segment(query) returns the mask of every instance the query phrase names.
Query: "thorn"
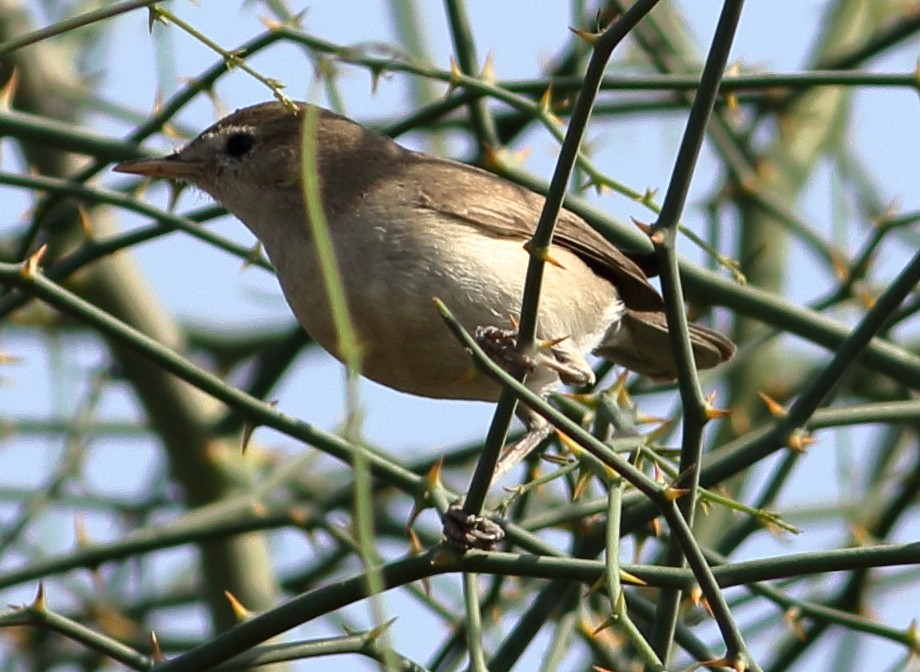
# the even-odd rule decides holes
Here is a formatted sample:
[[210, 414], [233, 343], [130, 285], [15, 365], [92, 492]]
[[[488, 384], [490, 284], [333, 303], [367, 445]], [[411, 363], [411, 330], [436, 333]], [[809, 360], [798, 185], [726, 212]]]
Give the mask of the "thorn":
[[371, 92], [372, 96], [376, 96], [379, 88], [379, 84], [383, 74], [382, 68], [376, 67], [370, 67], [369, 69], [371, 76]]
[[831, 250], [830, 254], [832, 267], [836, 277], [840, 282], [844, 282], [850, 277], [850, 265], [845, 257], [837, 250]]
[[737, 115], [740, 111], [740, 105], [736, 93], [725, 93], [725, 103], [727, 108], [733, 115]]
[[920, 655], [920, 632], [918, 632], [918, 628], [917, 619], [912, 619], [906, 631], [908, 637], [910, 649], [913, 656]]
[[[724, 93], [726, 106], [731, 113], [736, 114], [740, 111], [740, 107], [737, 95], [732, 92]], [[738, 76], [741, 72], [741, 64], [737, 62], [728, 67], [725, 72], [725, 76]]]
[[157, 22], [161, 22], [165, 25], [169, 24], [162, 15], [160, 10], [154, 5], [148, 6], [148, 32], [152, 34], [154, 26]]
[[161, 133], [166, 137], [172, 140], [184, 141], [187, 137], [181, 133], [170, 123], [166, 122], [161, 127]]
[[592, 33], [570, 26], [569, 30], [589, 44], [593, 46], [595, 45], [599, 37], [599, 33]]
[[560, 269], [565, 270], [566, 268], [562, 263], [552, 256], [548, 249], [543, 258], [544, 261]]
[[678, 488], [670, 485], [664, 489], [663, 494], [666, 499], [673, 502], [689, 493], [691, 491], [686, 488]]
[[661, 437], [671, 430], [672, 422], [669, 420], [662, 420], [660, 425], [655, 429], [643, 436], [646, 445], [656, 442]]
[[607, 584], [606, 575], [602, 574], [589, 588], [585, 594], [585, 598], [597, 594], [601, 590], [605, 588]]
[[519, 166], [523, 165], [532, 153], [533, 149], [529, 144], [512, 151], [505, 147], [496, 151], [494, 156], [495, 166], [496, 170], [500, 170], [506, 165]]
[[303, 20], [306, 16], [308, 12], [308, 8], [305, 8], [295, 13], [290, 17], [290, 21], [294, 27], [300, 28], [302, 26]]
[[851, 533], [858, 547], [867, 547], [879, 543], [868, 530], [865, 525], [853, 523], [848, 526]]
[[636, 408], [635, 417], [635, 421], [637, 425], [658, 424], [667, 426], [671, 425], [671, 421], [665, 418], [658, 416], [649, 415]]
[[398, 618], [394, 617], [380, 625], [377, 626], [365, 633], [366, 641], [368, 642], [372, 642], [379, 638], [386, 630], [390, 628], [397, 619]]
[[726, 656], [718, 658], [704, 661], [700, 661], [694, 664], [689, 670], [695, 670], [705, 668], [703, 667], [709, 668], [732, 667], [732, 662]]
[[621, 588], [614, 602], [614, 609], [617, 614], [621, 614], [626, 612], [626, 606], [625, 591]]
[[[441, 477], [443, 466], [443, 459], [440, 459], [433, 465], [424, 478], [424, 487], [420, 493], [414, 498], [413, 506], [406, 524], [406, 530], [411, 539], [414, 533], [412, 528], [418, 516], [425, 510], [431, 506], [432, 492], [443, 488]], [[421, 548], [421, 544], [419, 544], [419, 552]]]
[[709, 618], [716, 618], [712, 612], [712, 608], [709, 603], [709, 601], [703, 596], [700, 600], [700, 605], [703, 609], [709, 616]]
[[268, 31], [272, 32], [276, 32], [282, 28], [283, 24], [277, 20], [273, 18], [265, 16], [259, 16], [258, 20]]
[[718, 393], [714, 390], [707, 398], [704, 410], [707, 420], [713, 420], [720, 419], [731, 416], [733, 410], [729, 409], [722, 409], [716, 408], [712, 405]]
[[0, 90], [0, 109], [7, 111], [12, 108], [13, 100], [18, 89], [19, 81], [19, 70], [14, 66], [6, 83]]
[[629, 373], [625, 368], [618, 376], [611, 389], [614, 391], [617, 402], [624, 406], [632, 405], [632, 403], [627, 386], [628, 375]]
[[764, 392], [758, 392], [758, 395], [765, 405], [771, 416], [775, 418], [785, 418], [788, 414], [788, 409], [782, 405], [766, 393]]
[[502, 158], [504, 152], [487, 142], [482, 142], [482, 149], [483, 155], [482, 159], [483, 165], [492, 172], [500, 172], [504, 166], [504, 162]]
[[43, 244], [38, 250], [27, 258], [23, 263], [20, 272], [23, 278], [31, 280], [39, 273], [39, 265], [41, 260], [47, 251], [47, 244]]
[[560, 117], [553, 112], [553, 95], [552, 86], [549, 86], [542, 95], [538, 103], [540, 110], [551, 120], [558, 125], [562, 126], [564, 123]]
[[155, 663], [165, 662], [166, 658], [161, 648], [155, 631], [151, 631], [151, 640], [152, 648], [151, 655]]
[[591, 632], [591, 636], [595, 636], [598, 634], [611, 627], [619, 620], [616, 615], [609, 616], [599, 625]]
[[245, 608], [243, 605], [229, 590], [225, 590], [224, 595], [228, 602], [238, 622], [242, 622], [247, 620], [252, 617], [252, 612]]
[[[169, 182], [170, 188], [170, 192], [168, 206], [168, 210], [171, 212], [175, 211], [179, 199], [188, 186], [188, 183], [171, 180]], [[164, 127], [164, 133], [168, 132], [168, 128]]]
[[552, 91], [552, 86], [550, 85], [544, 92], [541, 96], [538, 104], [541, 110], [547, 113], [552, 113], [551, 107], [552, 107], [553, 94]]
[[801, 609], [798, 607], [791, 607], [783, 613], [783, 620], [796, 637], [803, 641], [805, 640], [806, 634], [802, 621]]
[[573, 400], [584, 406], [589, 410], [593, 410], [597, 408], [597, 395], [593, 393], [564, 392], [559, 394]]
[[241, 266], [241, 270], [245, 270], [263, 260], [264, 258], [262, 243], [257, 241], [246, 255]]
[[494, 52], [490, 50], [487, 54], [479, 77], [486, 83], [491, 85], [495, 84], [496, 80], [494, 68]]
[[241, 49], [242, 50], [232, 50], [225, 53], [224, 58], [225, 65], [228, 71], [232, 71], [233, 69], [243, 65], [245, 61], [246, 51]]
[[435, 463], [434, 463], [425, 476], [426, 486], [429, 489], [433, 489], [442, 487], [442, 481], [441, 477], [443, 470], [443, 466], [444, 462], [442, 457]]
[[574, 454], [577, 455], [584, 451], [584, 449], [568, 435], [556, 428], [556, 433], [558, 438], [564, 447]]
[[74, 528], [77, 547], [82, 549], [90, 545], [91, 541], [88, 531], [86, 527], [85, 519], [81, 514], [77, 513], [74, 517]]
[[450, 59], [450, 77], [448, 93], [452, 92], [456, 88], [460, 85], [464, 76], [456, 60], [452, 56]]
[[573, 490], [572, 501], [576, 501], [581, 498], [591, 481], [593, 475], [587, 470], [580, 470], [576, 478], [576, 481]]
[[565, 266], [551, 255], [549, 248], [543, 248], [539, 250], [535, 249], [529, 240], [528, 242], [524, 244], [524, 249], [532, 255], [536, 256], [543, 261], [561, 269], [565, 270]]
[[697, 584], [691, 591], [691, 601], [695, 607], [702, 608], [711, 616], [713, 616], [708, 603], [702, 592], [701, 588]]
[[804, 453], [809, 445], [813, 445], [816, 441], [807, 430], [801, 428], [793, 431], [790, 435], [787, 442], [787, 446], [794, 451], [800, 453]]
[[877, 297], [864, 282], [857, 282], [854, 287], [854, 293], [857, 299], [864, 309], [869, 310], [874, 306], [877, 300]]
[[570, 338], [570, 336], [564, 336], [562, 337], [542, 340], [538, 340], [537, 345], [537, 349], [543, 351], [551, 349], [560, 343], [564, 342]]
[[664, 233], [660, 230], [653, 230], [649, 236], [650, 240], [655, 246], [659, 246], [664, 245], [665, 241]]
[[620, 579], [622, 583], [626, 583], [631, 585], [642, 586], [649, 586], [648, 582], [624, 570], [620, 569], [619, 572]]
[[[543, 460], [555, 465], [562, 466], [569, 464], [569, 460], [565, 456], [551, 453], [544, 453], [541, 457]], [[522, 494], [524, 486], [503, 486], [503, 488], [506, 492], [517, 495]], [[563, 441], [562, 436], [566, 436], [562, 433], [559, 438]]]
[[253, 423], [247, 419], [244, 423], [240, 449], [241, 455], [246, 455], [248, 449], [254, 432], [258, 427], [259, 425]]
[[88, 212], [86, 210], [83, 205], [78, 205], [77, 212], [81, 229], [85, 237], [89, 240], [93, 240], [92, 227]]
[[640, 220], [635, 217], [630, 218], [634, 225], [647, 235], [651, 235], [652, 231], [652, 227], [647, 223]]
[[407, 527], [406, 531], [409, 538], [410, 552], [415, 558], [423, 552], [423, 547], [417, 533], [411, 527]]
[[36, 595], [32, 603], [29, 607], [31, 609], [38, 612], [45, 612], [47, 609], [47, 605], [44, 585], [43, 581], [39, 581]]
[[606, 183], [600, 180], [592, 182], [594, 187], [596, 195], [603, 196], [608, 193], [613, 193], [613, 188]]

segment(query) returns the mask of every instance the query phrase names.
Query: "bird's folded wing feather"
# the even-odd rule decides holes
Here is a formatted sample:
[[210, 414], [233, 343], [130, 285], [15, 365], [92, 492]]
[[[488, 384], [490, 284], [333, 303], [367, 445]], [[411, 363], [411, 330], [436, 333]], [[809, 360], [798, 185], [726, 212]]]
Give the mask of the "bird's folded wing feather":
[[[428, 180], [418, 199], [418, 206], [458, 220], [464, 221], [490, 235], [520, 239], [523, 244], [534, 233], [544, 202], [543, 196], [473, 167], [463, 165], [462, 180], [457, 173], [451, 173], [451, 184], [441, 184]], [[575, 253], [599, 275], [607, 278], [614, 284], [627, 307], [641, 311], [663, 310], [663, 302], [657, 291], [648, 283], [646, 274], [638, 265], [571, 211], [563, 209], [559, 214], [552, 243]], [[436, 173], [423, 165], [429, 161], [444, 161], [419, 154], [422, 158], [415, 167], [431, 175]], [[468, 192], [469, 197], [463, 198], [463, 191]]]

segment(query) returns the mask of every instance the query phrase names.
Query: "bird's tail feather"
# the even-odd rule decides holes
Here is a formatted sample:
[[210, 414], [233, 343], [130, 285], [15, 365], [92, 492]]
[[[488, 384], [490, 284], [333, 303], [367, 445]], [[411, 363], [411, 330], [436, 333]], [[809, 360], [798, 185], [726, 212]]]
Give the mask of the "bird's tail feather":
[[[638, 373], [657, 379], [674, 379], [677, 375], [673, 352], [669, 339], [666, 318], [663, 312], [636, 311], [627, 309], [622, 318], [615, 333], [610, 333], [595, 351], [599, 355]], [[734, 343], [725, 336], [707, 328], [691, 323], [689, 327], [691, 344], [698, 369], [709, 369], [731, 358], [736, 350]]]

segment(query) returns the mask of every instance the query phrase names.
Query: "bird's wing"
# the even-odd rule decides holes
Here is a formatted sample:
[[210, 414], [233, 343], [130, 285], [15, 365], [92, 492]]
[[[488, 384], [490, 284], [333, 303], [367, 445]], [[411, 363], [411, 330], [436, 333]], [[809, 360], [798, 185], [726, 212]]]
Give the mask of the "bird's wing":
[[[495, 236], [517, 238], [523, 243], [533, 234], [544, 203], [544, 197], [528, 189], [471, 166], [448, 162], [465, 170], [451, 172], [451, 183], [440, 184], [429, 177], [437, 174], [428, 163], [445, 161], [424, 155], [415, 155], [419, 157], [413, 169], [428, 173], [424, 191], [418, 193], [417, 206], [465, 222]], [[560, 213], [554, 233], [553, 243], [576, 254], [599, 275], [608, 279], [614, 284], [627, 307], [639, 311], [657, 311], [663, 309], [663, 302], [655, 288], [650, 285], [642, 268], [588, 225], [583, 219], [564, 208]]]

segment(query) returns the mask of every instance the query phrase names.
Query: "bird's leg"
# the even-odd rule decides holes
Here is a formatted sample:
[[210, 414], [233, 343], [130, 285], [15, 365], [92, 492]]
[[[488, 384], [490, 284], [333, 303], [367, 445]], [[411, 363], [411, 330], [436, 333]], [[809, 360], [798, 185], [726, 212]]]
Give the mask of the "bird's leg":
[[[536, 373], [529, 386], [543, 398], [560, 380], [567, 384], [584, 386], [594, 381], [593, 370], [581, 354], [567, 346], [567, 338], [543, 341], [538, 344], [534, 355], [518, 352], [517, 347], [517, 329], [508, 330], [492, 326], [479, 326], [473, 336], [489, 357], [505, 370], [519, 378]], [[467, 514], [461, 500], [451, 505], [444, 515], [444, 535], [449, 542], [461, 548], [492, 549], [505, 535], [500, 526], [481, 515]], [[553, 432], [553, 427], [548, 421], [528, 407], [519, 403], [515, 412], [525, 427], [525, 436], [503, 448], [492, 477], [492, 484], [536, 449]]]
[[[541, 369], [553, 371], [563, 383], [581, 386], [592, 384], [595, 379], [593, 370], [581, 354], [570, 347], [568, 337], [539, 341], [534, 355], [520, 353], [516, 348], [517, 331], [490, 327], [479, 327], [475, 330], [474, 337], [487, 354], [500, 366], [513, 375], [529, 374]], [[533, 452], [552, 432], [552, 426], [543, 417], [522, 404], [518, 404], [517, 415], [524, 425], [526, 432], [522, 438], [504, 448], [493, 476], [493, 482]], [[537, 392], [543, 397], [551, 387], [541, 383]]]
[[[504, 538], [504, 530], [496, 523], [481, 515], [470, 514], [464, 511], [462, 498], [452, 504], [445, 513], [443, 521], [443, 531], [446, 538], [452, 544], [461, 548], [475, 548], [489, 551]], [[516, 412], [517, 416], [525, 424], [526, 434], [518, 440], [504, 447], [494, 470], [491, 481], [493, 485], [512, 468], [534, 451], [552, 433], [553, 427], [550, 423], [527, 407], [519, 403]]]
[[500, 456], [493, 475], [493, 484], [540, 446], [543, 441], [551, 435], [553, 427], [549, 422], [529, 408], [519, 403], [517, 407], [516, 414], [525, 426], [525, 433], [523, 437], [504, 447]]
[[[464, 549], [472, 548], [490, 550], [504, 538], [504, 531], [499, 525], [480, 514], [472, 514], [465, 511], [462, 498], [450, 505], [443, 518], [443, 532], [447, 542]], [[474, 338], [489, 358], [510, 374], [520, 379], [536, 370], [535, 359], [517, 350], [516, 344], [518, 332], [493, 326], [478, 326], [474, 332]], [[502, 474], [532, 451], [548, 434], [549, 424], [534, 414], [528, 414], [544, 423], [546, 430], [541, 427], [536, 434], [530, 431], [520, 440], [505, 448], [492, 477], [492, 484]], [[537, 426], [536, 420], [525, 420], [525, 426]], [[523, 406], [518, 405], [518, 416], [521, 417]]]

